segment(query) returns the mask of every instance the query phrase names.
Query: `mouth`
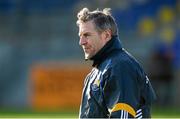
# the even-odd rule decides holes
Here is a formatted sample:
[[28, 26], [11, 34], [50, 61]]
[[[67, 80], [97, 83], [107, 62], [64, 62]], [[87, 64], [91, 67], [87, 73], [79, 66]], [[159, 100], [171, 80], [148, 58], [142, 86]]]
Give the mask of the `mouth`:
[[88, 52], [88, 48], [84, 49], [84, 52], [87, 53]]
[[89, 49], [90, 48], [84, 47], [83, 48], [84, 52], [87, 52]]

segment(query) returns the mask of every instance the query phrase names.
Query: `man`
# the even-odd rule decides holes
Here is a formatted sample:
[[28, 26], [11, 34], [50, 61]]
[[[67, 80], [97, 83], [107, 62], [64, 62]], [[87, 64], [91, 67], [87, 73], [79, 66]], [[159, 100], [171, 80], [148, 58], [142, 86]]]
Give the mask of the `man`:
[[151, 103], [155, 97], [154, 92], [152, 88], [148, 78], [143, 70], [137, 61], [126, 51], [122, 47], [118, 38], [118, 31], [117, 26], [114, 19], [107, 8], [102, 11], [97, 10], [90, 12], [86, 7], [78, 13], [77, 18], [78, 16], [77, 24], [79, 28], [79, 35], [80, 39], [79, 43], [82, 47], [84, 51], [86, 60], [93, 60], [93, 69], [88, 75], [85, 80], [84, 85], [82, 100], [80, 110], [80, 118], [135, 118], [147, 118], [151, 116], [150, 111]]

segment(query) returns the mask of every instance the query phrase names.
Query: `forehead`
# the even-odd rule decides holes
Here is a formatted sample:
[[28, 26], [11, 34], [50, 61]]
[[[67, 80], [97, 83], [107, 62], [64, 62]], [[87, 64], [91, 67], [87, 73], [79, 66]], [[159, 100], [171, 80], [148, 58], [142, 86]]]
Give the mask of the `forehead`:
[[81, 22], [79, 25], [79, 33], [90, 32], [91, 31], [95, 31], [95, 27], [93, 21], [88, 21], [86, 22]]

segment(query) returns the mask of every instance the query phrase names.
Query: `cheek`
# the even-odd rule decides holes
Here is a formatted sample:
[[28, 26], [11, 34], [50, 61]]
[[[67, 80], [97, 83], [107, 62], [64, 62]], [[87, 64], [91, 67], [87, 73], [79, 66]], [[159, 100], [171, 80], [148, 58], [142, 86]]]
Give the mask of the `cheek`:
[[98, 42], [92, 42], [91, 45], [92, 49], [95, 50], [96, 50], [98, 46]]
[[98, 41], [97, 39], [95, 43], [94, 41], [94, 47], [97, 49], [95, 50], [99, 50], [101, 47], [103, 43], [99, 40], [101, 39], [98, 39]]
[[93, 52], [97, 52], [100, 48], [102, 44], [100, 40], [101, 39], [96, 38], [92, 38], [94, 39], [88, 41], [88, 45], [90, 48], [92, 53]]

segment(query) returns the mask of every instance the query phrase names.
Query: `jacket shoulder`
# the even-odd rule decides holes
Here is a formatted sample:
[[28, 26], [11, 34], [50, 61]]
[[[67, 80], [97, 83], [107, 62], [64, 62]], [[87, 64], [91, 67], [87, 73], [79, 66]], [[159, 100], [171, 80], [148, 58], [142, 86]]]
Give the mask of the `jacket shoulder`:
[[141, 67], [138, 61], [129, 53], [125, 50], [124, 49], [118, 52], [114, 53], [114, 56], [113, 54], [111, 58], [112, 60], [112, 64], [114, 64], [114, 66], [120, 65], [130, 67], [137, 67], [141, 68]]

